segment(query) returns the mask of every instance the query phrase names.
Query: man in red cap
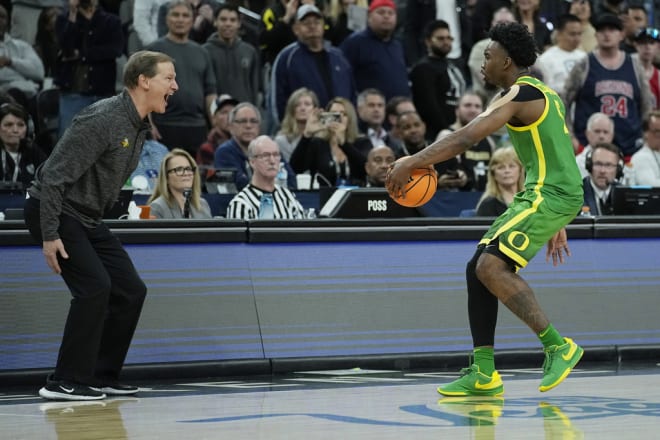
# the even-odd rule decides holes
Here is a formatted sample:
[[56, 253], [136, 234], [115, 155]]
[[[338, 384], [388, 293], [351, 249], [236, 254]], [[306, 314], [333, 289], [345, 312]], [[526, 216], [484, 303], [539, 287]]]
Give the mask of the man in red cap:
[[359, 92], [368, 88], [374, 88], [381, 91], [385, 96], [387, 100], [395, 96], [410, 96], [406, 66], [402, 44], [393, 36], [397, 23], [397, 13], [395, 3], [391, 0], [374, 0], [370, 5], [368, 11], [367, 26], [365, 30], [353, 33], [339, 46], [352, 66], [357, 86]]

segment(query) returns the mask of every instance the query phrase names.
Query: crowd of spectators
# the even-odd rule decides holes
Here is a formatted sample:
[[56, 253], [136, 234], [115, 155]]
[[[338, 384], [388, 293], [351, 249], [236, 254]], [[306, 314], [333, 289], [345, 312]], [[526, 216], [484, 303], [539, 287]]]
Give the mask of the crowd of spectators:
[[[655, 133], [644, 120], [660, 103], [660, 74], [657, 68], [660, 32], [652, 27], [652, 2], [613, 0], [442, 0], [434, 1], [352, 0], [36, 0], [24, 2], [3, 1], [0, 6], [0, 102], [17, 106], [25, 115], [13, 111], [8, 117], [26, 125], [19, 156], [2, 136], [3, 180], [24, 180], [46, 157], [53, 145], [37, 145], [42, 90], [58, 89], [59, 137], [80, 109], [118, 92], [117, 76], [127, 55], [142, 49], [164, 52], [175, 59], [179, 91], [169, 99], [165, 114], [150, 116], [152, 142], [171, 151], [182, 148], [188, 155], [177, 154], [175, 160], [194, 158], [201, 185], [220, 168], [233, 168], [237, 192], [254, 182], [249, 145], [262, 134], [274, 140], [279, 150], [278, 183], [296, 190], [296, 174], [310, 174], [311, 187], [342, 185], [381, 186], [381, 177], [369, 178], [366, 169], [378, 176], [389, 159], [413, 153], [473, 120], [498, 92], [483, 81], [480, 71], [489, 28], [500, 22], [520, 21], [534, 34], [540, 56], [532, 72], [559, 93], [565, 103], [567, 124], [584, 177], [588, 176], [583, 164], [593, 142], [615, 144], [629, 169], [639, 167], [630, 160], [639, 149], [656, 160]], [[462, 191], [484, 191], [487, 187], [488, 166], [497, 148], [508, 145], [505, 132], [479, 142], [462, 156], [439, 166], [439, 189]], [[660, 165], [643, 173], [646, 182], [660, 180]], [[16, 166], [13, 161], [34, 157], [33, 163]], [[604, 131], [612, 134], [602, 139], [593, 133]]]

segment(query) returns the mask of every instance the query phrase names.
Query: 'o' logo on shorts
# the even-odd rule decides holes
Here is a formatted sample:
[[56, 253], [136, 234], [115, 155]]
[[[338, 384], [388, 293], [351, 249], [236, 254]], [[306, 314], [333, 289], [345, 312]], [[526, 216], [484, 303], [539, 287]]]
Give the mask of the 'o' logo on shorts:
[[525, 250], [528, 246], [530, 241], [528, 237], [525, 233], [518, 231], [514, 231], [508, 234], [507, 240], [510, 246], [515, 249], [519, 251]]

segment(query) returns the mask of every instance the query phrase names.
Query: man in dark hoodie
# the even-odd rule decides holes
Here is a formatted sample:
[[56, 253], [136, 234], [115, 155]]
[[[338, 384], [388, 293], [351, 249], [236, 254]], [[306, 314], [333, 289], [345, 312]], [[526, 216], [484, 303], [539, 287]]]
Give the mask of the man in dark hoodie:
[[210, 56], [216, 79], [216, 91], [218, 95], [228, 94], [240, 102], [248, 102], [258, 105], [258, 95], [260, 87], [260, 63], [257, 51], [251, 44], [245, 42], [238, 36], [241, 25], [238, 7], [230, 3], [224, 3], [217, 10], [214, 22], [217, 32], [213, 33], [203, 46]]
[[415, 65], [409, 75], [411, 83], [413, 101], [417, 110], [427, 126], [429, 139], [434, 139], [441, 130], [446, 129], [455, 121], [455, 111], [459, 100], [466, 88], [466, 82], [461, 71], [447, 56], [451, 51], [453, 39], [448, 23], [443, 20], [434, 20], [428, 24], [425, 30], [425, 40], [428, 52], [426, 56]]
[[150, 112], [164, 113], [170, 96], [178, 90], [172, 58], [162, 53], [141, 51], [131, 55], [124, 69], [124, 89], [119, 95], [99, 101], [81, 111], [55, 147], [47, 161], [38, 168], [25, 205], [25, 220], [32, 237], [43, 245], [43, 251], [47, 264], [55, 273], [60, 274], [70, 290], [72, 297], [55, 370], [38, 394], [45, 399], [66, 400], [98, 400], [110, 395], [135, 394], [139, 388], [120, 384], [118, 380], [146, 295], [146, 287], [121, 244], [102, 220], [104, 212], [112, 207], [123, 185], [137, 165], [149, 128], [146, 119]]

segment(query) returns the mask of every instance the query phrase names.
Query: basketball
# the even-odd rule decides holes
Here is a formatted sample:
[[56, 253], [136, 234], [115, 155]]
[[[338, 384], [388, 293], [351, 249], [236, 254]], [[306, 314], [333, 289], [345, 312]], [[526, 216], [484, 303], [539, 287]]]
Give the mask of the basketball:
[[405, 198], [389, 193], [390, 197], [399, 204], [406, 207], [415, 207], [422, 206], [430, 200], [436, 192], [437, 186], [437, 171], [431, 166], [424, 168], [416, 168], [411, 173], [410, 179], [405, 188], [406, 193]]

